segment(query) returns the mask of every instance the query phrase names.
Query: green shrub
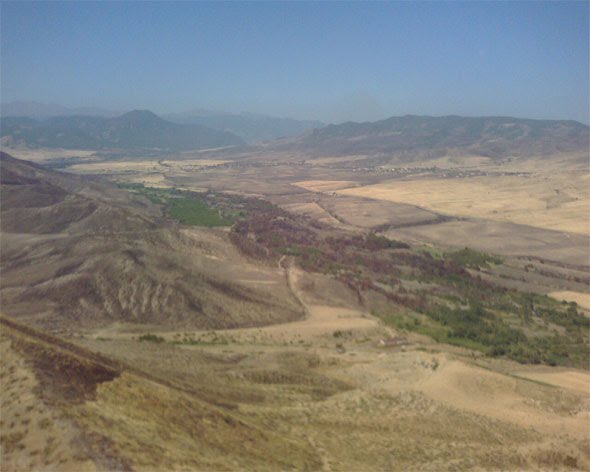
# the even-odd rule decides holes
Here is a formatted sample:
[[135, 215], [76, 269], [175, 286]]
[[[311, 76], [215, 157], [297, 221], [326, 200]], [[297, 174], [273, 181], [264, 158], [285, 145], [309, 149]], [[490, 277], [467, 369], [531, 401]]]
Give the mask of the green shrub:
[[445, 258], [452, 261], [461, 266], [475, 269], [480, 268], [485, 268], [489, 267], [489, 263], [499, 265], [504, 261], [501, 258], [480, 252], [467, 248], [461, 250], [445, 254]]
[[166, 341], [163, 337], [148, 333], [139, 337], [138, 340], [141, 342], [145, 341], [150, 342], [161, 343]]
[[170, 216], [183, 224], [189, 225], [213, 227], [220, 226], [228, 226], [232, 224], [220, 216], [219, 211], [208, 207], [207, 204], [195, 199], [182, 197], [169, 199], [167, 211]]

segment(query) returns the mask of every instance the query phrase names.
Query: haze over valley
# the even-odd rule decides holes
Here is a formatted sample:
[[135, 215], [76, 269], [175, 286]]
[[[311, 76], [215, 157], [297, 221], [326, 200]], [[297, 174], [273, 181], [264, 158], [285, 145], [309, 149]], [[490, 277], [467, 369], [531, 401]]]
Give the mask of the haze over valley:
[[[413, 470], [587, 470], [590, 466], [590, 134], [588, 123], [588, 5], [582, 3], [476, 4], [432, 3], [304, 4], [57, 4], [2, 3], [2, 84], [0, 174], [0, 469], [10, 471], [306, 470], [310, 471]], [[80, 53], [94, 53], [104, 69], [92, 68]], [[48, 64], [43, 72], [26, 55]], [[428, 51], [446, 52], [447, 63]], [[65, 83], [49, 80], [60, 72]], [[547, 92], [559, 84], [563, 94]], [[26, 66], [32, 73], [15, 77]], [[354, 91], [369, 85], [372, 93]]]

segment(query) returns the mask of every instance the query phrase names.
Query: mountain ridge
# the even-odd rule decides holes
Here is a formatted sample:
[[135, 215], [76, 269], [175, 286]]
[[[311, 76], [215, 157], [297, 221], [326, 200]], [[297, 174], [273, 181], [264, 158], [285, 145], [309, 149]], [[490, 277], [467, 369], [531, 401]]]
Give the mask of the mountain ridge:
[[[160, 117], [170, 122], [187, 125], [200, 125], [220, 131], [226, 131], [234, 134], [248, 143], [273, 140], [282, 137], [288, 137], [303, 134], [305, 131], [326, 125], [320, 121], [314, 120], [300, 120], [244, 111], [237, 113], [199, 108], [195, 108], [186, 111], [160, 114]], [[80, 116], [113, 118], [123, 114], [123, 112], [95, 107], [83, 107], [69, 108], [58, 104], [29, 101], [21, 101], [19, 102], [7, 102], [0, 104], [0, 116], [4, 118], [32, 118], [38, 120], [45, 120], [58, 117], [70, 116]]]
[[464, 117], [456, 115], [440, 116], [405, 115], [378, 121], [361, 123], [349, 122], [337, 125], [330, 125], [312, 131], [297, 139], [277, 143], [276, 147], [288, 150], [296, 150], [323, 155], [384, 154], [403, 156], [408, 153], [423, 155], [427, 158], [429, 153], [437, 157], [451, 153], [477, 155], [494, 158], [517, 156], [545, 155], [560, 152], [582, 151], [588, 149], [589, 126], [570, 120], [540, 120], [505, 117]]
[[200, 125], [183, 125], [167, 121], [148, 110], [135, 110], [112, 118], [92, 116], [59, 116], [40, 121], [22, 117], [4, 117], [1, 122], [3, 146], [19, 146], [73, 149], [129, 148], [155, 148], [174, 151], [230, 146], [244, 144], [243, 140], [232, 133], [216, 130]]
[[113, 117], [122, 114], [122, 111], [110, 110], [98, 107], [80, 107], [70, 108], [54, 103], [44, 103], [33, 101], [14, 101], [12, 102], [5, 102], [0, 104], [0, 116], [26, 117], [40, 119], [44, 119], [59, 116], [66, 116], [79, 115], [92, 116]]

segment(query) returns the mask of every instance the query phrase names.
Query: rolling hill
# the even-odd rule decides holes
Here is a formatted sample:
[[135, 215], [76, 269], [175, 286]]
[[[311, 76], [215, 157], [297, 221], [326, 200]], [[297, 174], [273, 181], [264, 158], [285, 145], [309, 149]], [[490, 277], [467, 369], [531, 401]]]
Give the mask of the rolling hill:
[[111, 148], [152, 148], [174, 151], [220, 147], [243, 144], [240, 138], [229, 132], [216, 130], [195, 124], [185, 125], [169, 122], [146, 110], [137, 110], [112, 118], [94, 116], [62, 116], [40, 121], [24, 117], [2, 117], [2, 141], [5, 146], [24, 146], [34, 148], [94, 149]]
[[0, 157], [1, 237], [1, 277], [0, 292], [3, 313], [43, 327], [62, 329], [69, 327], [99, 326], [117, 321], [172, 326], [221, 327], [257, 325], [297, 318], [300, 314], [296, 303], [275, 287], [274, 294], [245, 286], [223, 274], [236, 272], [231, 263], [243, 263], [238, 256], [235, 261], [209, 261], [216, 246], [222, 254], [230, 245], [223, 233], [202, 229], [188, 232], [162, 217], [160, 208], [147, 200], [97, 180], [51, 171], [2, 153]]
[[448, 155], [476, 155], [493, 158], [516, 156], [550, 155], [560, 152], [584, 151], [589, 149], [589, 127], [574, 121], [535, 120], [504, 117], [471, 117], [449, 116], [437, 117], [408, 115], [375, 122], [357, 123], [352, 122], [316, 129], [299, 138], [278, 143], [276, 149], [297, 150], [310, 154], [327, 155], [350, 155], [359, 154], [430, 158]]

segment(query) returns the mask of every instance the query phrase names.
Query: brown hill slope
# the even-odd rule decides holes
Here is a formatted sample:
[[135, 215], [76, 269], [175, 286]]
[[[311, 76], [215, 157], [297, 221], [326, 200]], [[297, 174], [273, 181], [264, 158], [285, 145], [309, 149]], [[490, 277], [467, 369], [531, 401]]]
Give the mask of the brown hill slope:
[[[256, 325], [294, 319], [300, 315], [297, 304], [279, 289], [273, 294], [228, 281], [222, 269], [214, 271], [205, 268], [204, 257], [199, 248], [207, 238], [214, 240], [221, 252], [230, 247], [224, 234], [206, 230], [190, 235], [160, 216], [160, 209], [147, 201], [99, 181], [51, 171], [11, 157], [4, 153], [0, 156], [1, 194], [1, 267], [0, 293], [3, 310], [8, 315], [25, 317], [37, 324], [49, 327], [94, 326], [120, 321], [135, 323], [218, 328], [222, 327]], [[223, 268], [224, 262], [216, 264]]]

